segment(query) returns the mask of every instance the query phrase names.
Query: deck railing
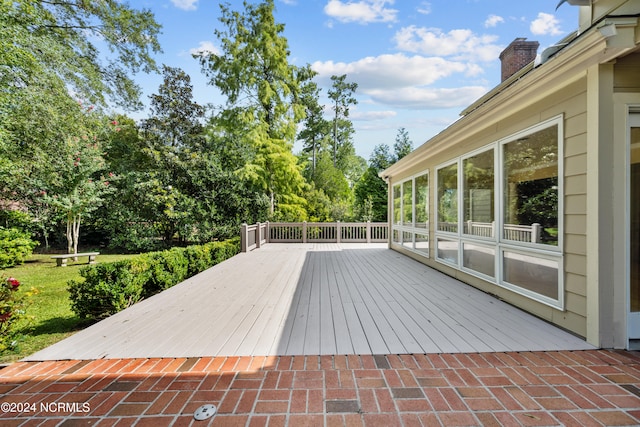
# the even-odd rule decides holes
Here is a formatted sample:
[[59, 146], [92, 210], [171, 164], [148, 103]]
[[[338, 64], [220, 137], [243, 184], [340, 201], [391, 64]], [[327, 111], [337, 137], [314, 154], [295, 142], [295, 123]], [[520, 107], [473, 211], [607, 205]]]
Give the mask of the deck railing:
[[[541, 232], [542, 227], [538, 222], [530, 225], [508, 224], [503, 224], [503, 239], [536, 243], [540, 242]], [[464, 224], [464, 234], [475, 236], [485, 237], [494, 238], [495, 222], [485, 223], [487, 222], [480, 222], [466, 221]], [[458, 222], [438, 222], [438, 231], [457, 233], [458, 229]]]
[[338, 222], [327, 223], [304, 222], [288, 223], [272, 222], [242, 225], [241, 236], [242, 252], [246, 252], [257, 248], [266, 243], [372, 243], [388, 241], [388, 223], [364, 223]]

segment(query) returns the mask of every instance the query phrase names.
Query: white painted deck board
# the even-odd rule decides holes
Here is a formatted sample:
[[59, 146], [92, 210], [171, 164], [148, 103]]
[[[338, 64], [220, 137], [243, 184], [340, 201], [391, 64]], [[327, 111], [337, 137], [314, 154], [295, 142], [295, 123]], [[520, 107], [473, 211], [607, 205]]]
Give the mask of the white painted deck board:
[[127, 309], [25, 359], [28, 360], [83, 359], [137, 357], [174, 357], [327, 354], [378, 354], [591, 349], [586, 342], [520, 310], [396, 252], [387, 249], [385, 244], [269, 244], [260, 249], [234, 257], [164, 292]]

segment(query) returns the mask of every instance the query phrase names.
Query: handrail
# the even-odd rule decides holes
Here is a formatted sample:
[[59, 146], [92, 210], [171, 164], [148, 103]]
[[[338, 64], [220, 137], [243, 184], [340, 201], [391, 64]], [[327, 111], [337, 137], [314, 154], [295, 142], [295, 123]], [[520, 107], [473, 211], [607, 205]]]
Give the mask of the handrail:
[[241, 252], [247, 252], [259, 248], [264, 244], [268, 242], [268, 223], [257, 223], [252, 225], [242, 224], [241, 241]]
[[242, 252], [247, 252], [258, 248], [265, 243], [315, 243], [319, 242], [326, 243], [368, 243], [387, 242], [389, 225], [385, 223], [357, 222], [343, 222], [338, 221], [325, 223], [313, 222], [293, 222], [289, 223], [277, 222], [258, 223], [250, 225], [242, 223], [241, 236], [241, 246]]

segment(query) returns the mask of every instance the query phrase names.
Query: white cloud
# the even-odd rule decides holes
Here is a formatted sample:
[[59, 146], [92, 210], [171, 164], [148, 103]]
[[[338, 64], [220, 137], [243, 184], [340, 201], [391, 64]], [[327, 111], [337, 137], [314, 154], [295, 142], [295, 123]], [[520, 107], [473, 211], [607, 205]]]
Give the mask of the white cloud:
[[495, 27], [500, 23], [504, 23], [505, 21], [503, 17], [497, 15], [493, 15], [493, 14], [488, 16], [488, 17], [485, 21], [484, 25], [486, 28]]
[[364, 58], [350, 63], [328, 61], [312, 63], [312, 69], [318, 72], [318, 79], [328, 84], [331, 75], [347, 74], [349, 81], [359, 83], [356, 93], [369, 97], [374, 103], [412, 109], [424, 109], [458, 107], [464, 107], [486, 92], [487, 88], [479, 86], [472, 86], [450, 89], [444, 89], [429, 87], [438, 81], [457, 73], [469, 75], [482, 71], [476, 64], [448, 60], [440, 57], [409, 56], [399, 53]]
[[366, 92], [376, 101], [383, 104], [409, 109], [432, 109], [453, 108], [467, 106], [476, 100], [486, 92], [487, 88], [476, 86], [470, 86], [468, 87], [448, 88], [408, 87], [396, 90], [374, 90]]
[[361, 111], [356, 110], [351, 113], [349, 117], [355, 121], [376, 121], [383, 120], [397, 116], [397, 112], [388, 110], [386, 111], [367, 111], [369, 112]]
[[399, 30], [394, 37], [398, 50], [429, 55], [448, 56], [460, 60], [476, 60], [487, 62], [496, 60], [503, 48], [495, 43], [499, 37], [492, 35], [477, 35], [468, 29], [460, 29], [452, 30], [446, 33], [437, 28], [429, 28], [410, 26]]
[[330, 0], [324, 7], [324, 12], [329, 16], [345, 23], [354, 22], [362, 24], [366, 24], [376, 22], [395, 22], [398, 10], [384, 7], [388, 4], [392, 5], [395, 0], [365, 0], [344, 2], [340, 0]]
[[431, 3], [425, 1], [420, 4], [417, 9], [417, 12], [424, 15], [427, 15], [431, 13]]
[[171, 0], [172, 4], [176, 7], [180, 9], [189, 11], [190, 10], [196, 10], [197, 8], [197, 4], [199, 0]]
[[209, 54], [209, 53], [218, 54], [220, 53], [220, 50], [215, 46], [213, 42], [209, 41], [201, 41], [198, 47], [190, 49], [189, 52], [192, 55], [200, 55], [205, 56]]
[[358, 90], [373, 88], [396, 88], [408, 86], [418, 86], [431, 84], [454, 73], [463, 73], [476, 72], [476, 67], [462, 62], [450, 61], [442, 58], [434, 57], [415, 56], [409, 57], [402, 53], [381, 55], [376, 57], [367, 57], [350, 63], [327, 61], [323, 62], [319, 61], [312, 64], [312, 69], [319, 73], [319, 78], [328, 80], [331, 75], [338, 75], [347, 74], [350, 81], [357, 82], [359, 86]]
[[540, 12], [535, 20], [531, 22], [530, 29], [531, 32], [536, 35], [548, 35], [557, 36], [563, 34], [563, 32], [560, 28], [560, 22], [554, 15]]

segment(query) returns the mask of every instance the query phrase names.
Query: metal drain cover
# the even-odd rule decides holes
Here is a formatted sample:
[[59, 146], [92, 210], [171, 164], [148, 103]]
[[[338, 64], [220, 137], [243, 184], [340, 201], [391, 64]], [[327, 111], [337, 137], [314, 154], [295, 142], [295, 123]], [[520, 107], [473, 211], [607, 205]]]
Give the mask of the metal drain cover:
[[217, 409], [215, 405], [211, 404], [207, 404], [200, 407], [195, 411], [194, 415], [194, 419], [199, 421], [201, 420], [205, 420], [211, 418], [216, 413]]

